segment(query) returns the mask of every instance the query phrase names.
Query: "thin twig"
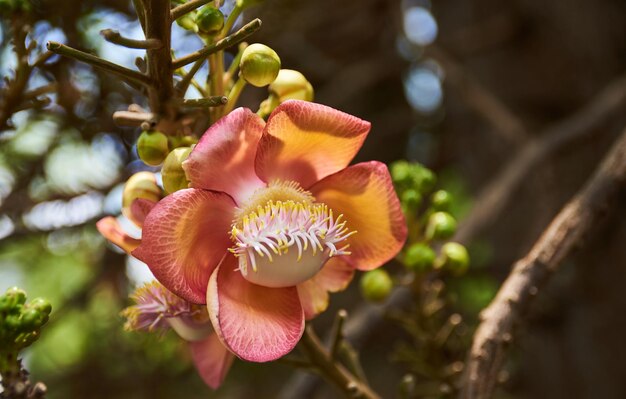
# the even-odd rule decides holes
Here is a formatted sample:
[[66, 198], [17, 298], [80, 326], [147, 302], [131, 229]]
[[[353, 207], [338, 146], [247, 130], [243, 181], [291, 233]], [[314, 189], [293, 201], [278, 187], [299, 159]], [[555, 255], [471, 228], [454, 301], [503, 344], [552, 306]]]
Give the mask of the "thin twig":
[[31, 100], [36, 98], [41, 95], [51, 93], [56, 91], [58, 86], [56, 82], [55, 82], [44, 85], [37, 88], [26, 92], [22, 95], [22, 99], [25, 100]]
[[330, 335], [331, 339], [329, 344], [330, 352], [331, 359], [336, 359], [339, 351], [340, 345], [343, 340], [343, 326], [345, 321], [347, 317], [347, 311], [344, 309], [340, 309], [337, 313], [335, 319], [332, 330]]
[[191, 0], [172, 9], [170, 13], [171, 15], [171, 20], [174, 21], [179, 18], [188, 13], [208, 3], [212, 2], [212, 0]]
[[476, 331], [466, 366], [465, 382], [462, 387], [460, 398], [467, 399], [485, 399], [491, 397], [497, 381], [497, 376], [505, 358], [506, 350], [514, 336], [514, 330], [534, 302], [539, 290], [559, 267], [561, 263], [588, 235], [592, 228], [603, 218], [626, 182], [626, 128], [615, 145], [595, 173], [578, 193], [572, 198], [551, 223], [525, 257], [516, 262], [511, 273], [492, 302], [481, 314], [482, 321]]
[[116, 125], [121, 126], [129, 126], [134, 127], [141, 126], [142, 123], [150, 121], [154, 119], [154, 114], [150, 113], [145, 113], [126, 111], [117, 111], [113, 113], [113, 120]]
[[202, 66], [206, 59], [205, 58], [201, 58], [194, 62], [194, 63], [190, 69], [176, 85], [176, 89], [182, 97], [185, 94], [196, 73], [197, 73]]
[[224, 96], [211, 96], [211, 97], [196, 99], [186, 99], [181, 102], [182, 106], [189, 107], [199, 108], [212, 107], [222, 106], [228, 103], [228, 98]]
[[261, 28], [261, 20], [257, 18], [245, 25], [236, 32], [220, 40], [213, 44], [206, 46], [199, 50], [177, 59], [172, 62], [172, 68], [177, 69], [216, 52], [237, 44]]
[[156, 49], [161, 48], [162, 44], [159, 40], [155, 39], [137, 40], [123, 37], [119, 32], [114, 30], [108, 29], [100, 30], [100, 34], [104, 37], [104, 39], [112, 43], [120, 45], [125, 47], [139, 49]]
[[57, 42], [47, 42], [47, 47], [50, 51], [79, 61], [87, 63], [95, 67], [116, 75], [120, 77], [127, 82], [139, 84], [146, 86], [151, 82], [147, 76], [137, 71], [132, 70], [90, 54], [81, 51]]
[[307, 326], [300, 342], [299, 346], [313, 364], [319, 369], [323, 376], [336, 385], [348, 397], [354, 398], [357, 397], [369, 399], [377, 399], [381, 397], [376, 393], [365, 383], [359, 380], [347, 370], [344, 366], [333, 360], [328, 352], [323, 346], [311, 326]]

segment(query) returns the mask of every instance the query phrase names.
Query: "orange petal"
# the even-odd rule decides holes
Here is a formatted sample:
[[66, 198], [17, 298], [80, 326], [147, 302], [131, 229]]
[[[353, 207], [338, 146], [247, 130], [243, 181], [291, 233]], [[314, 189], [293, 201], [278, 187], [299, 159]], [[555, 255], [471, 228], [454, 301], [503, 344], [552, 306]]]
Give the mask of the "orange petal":
[[307, 320], [311, 319], [327, 309], [329, 302], [329, 292], [337, 292], [345, 289], [353, 278], [354, 272], [354, 268], [341, 257], [332, 257], [324, 266], [319, 273], [309, 280], [297, 286], [300, 299]]
[[122, 249], [127, 253], [129, 253], [139, 246], [141, 240], [130, 237], [121, 226], [119, 222], [115, 217], [107, 216], [97, 222], [96, 226], [99, 232], [108, 240]]
[[256, 161], [257, 175], [267, 182], [276, 179], [296, 181], [306, 188], [321, 179], [346, 167], [358, 152], [370, 128], [370, 123], [350, 115], [326, 106], [309, 102], [292, 100], [279, 105], [270, 116], [259, 144]]
[[259, 362], [265, 362], [275, 360], [290, 352], [298, 342], [304, 332], [304, 314], [298, 296], [296, 287], [270, 288], [250, 283], [241, 275], [236, 258], [229, 254], [211, 276], [207, 296], [207, 304], [212, 323], [221, 340], [231, 351], [244, 360]]
[[184, 169], [192, 187], [224, 192], [232, 196], [239, 203], [247, 198], [256, 188], [264, 186], [255, 173], [254, 162], [257, 146], [263, 130], [264, 120], [246, 108], [238, 108], [212, 125], [203, 136], [183, 164]]
[[235, 204], [229, 196], [223, 193], [192, 189], [185, 189], [176, 192], [159, 201], [145, 219], [141, 245], [131, 254], [147, 264], [157, 279], [168, 289], [188, 301], [196, 303], [205, 303], [206, 288], [211, 274], [226, 252], [231, 243], [228, 233], [233, 216]]
[[373, 161], [354, 165], [324, 179], [317, 183], [309, 189], [317, 201], [325, 203], [338, 214], [343, 214], [349, 228], [358, 232], [347, 239], [352, 253], [347, 259], [353, 266], [361, 270], [370, 270], [380, 266], [395, 256], [401, 249], [406, 239], [407, 233], [406, 223], [386, 165], [379, 162]]
[[233, 362], [234, 356], [220, 341], [216, 334], [211, 334], [209, 337], [201, 341], [190, 342], [191, 353], [193, 361], [199, 374], [205, 383], [213, 389], [217, 389], [221, 385]]

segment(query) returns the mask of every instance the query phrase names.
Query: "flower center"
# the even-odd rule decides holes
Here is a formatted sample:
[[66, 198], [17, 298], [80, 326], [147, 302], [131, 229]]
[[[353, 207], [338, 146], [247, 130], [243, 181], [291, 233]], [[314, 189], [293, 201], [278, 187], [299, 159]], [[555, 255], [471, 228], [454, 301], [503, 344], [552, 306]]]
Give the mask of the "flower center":
[[248, 281], [260, 285], [270, 287], [287, 287], [296, 285], [313, 277], [323, 266], [330, 257], [349, 254], [345, 240], [356, 232], [348, 230], [341, 214], [335, 218], [332, 211], [327, 205], [313, 202], [314, 198], [295, 183], [291, 182], [276, 182], [255, 194], [240, 212], [232, 227], [231, 236], [235, 244], [231, 250], [239, 260], [239, 270]]

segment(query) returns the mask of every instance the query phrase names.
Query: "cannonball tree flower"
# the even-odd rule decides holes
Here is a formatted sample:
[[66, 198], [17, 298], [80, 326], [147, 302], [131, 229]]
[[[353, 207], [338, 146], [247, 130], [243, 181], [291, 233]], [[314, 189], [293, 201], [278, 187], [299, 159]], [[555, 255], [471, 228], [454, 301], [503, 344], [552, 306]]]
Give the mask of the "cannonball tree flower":
[[328, 293], [344, 289], [352, 278], [355, 270], [372, 270], [387, 262], [401, 249], [407, 234], [404, 218], [386, 166], [374, 161], [348, 166], [361, 146], [370, 129], [369, 123], [326, 106], [302, 101], [288, 101], [275, 108], [267, 122], [246, 108], [236, 109], [209, 128], [183, 164], [191, 188], [179, 190], [160, 200], [144, 218], [141, 243], [131, 254], [147, 264], [157, 279], [169, 290], [191, 303], [206, 304], [212, 325], [219, 339], [228, 350], [244, 360], [262, 362], [274, 360], [290, 352], [302, 336], [305, 320], [312, 318], [328, 307]]

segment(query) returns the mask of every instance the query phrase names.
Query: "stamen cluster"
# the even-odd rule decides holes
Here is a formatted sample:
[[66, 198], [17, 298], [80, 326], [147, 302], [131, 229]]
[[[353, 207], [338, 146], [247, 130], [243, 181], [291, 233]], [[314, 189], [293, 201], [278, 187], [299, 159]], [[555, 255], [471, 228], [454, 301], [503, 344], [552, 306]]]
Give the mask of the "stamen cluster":
[[[258, 264], [256, 257], [267, 257], [269, 261], [273, 262], [275, 256], [286, 254], [290, 248], [296, 246], [298, 253], [297, 261], [301, 260], [303, 253], [309, 249], [315, 254], [327, 251], [328, 257], [343, 255], [349, 255], [348, 244], [337, 247], [356, 231], [350, 231], [347, 227], [342, 214], [335, 218], [332, 211], [326, 204], [316, 203], [285, 201], [269, 201], [263, 206], [258, 206], [256, 210], [242, 217], [240, 221], [233, 226], [231, 233], [235, 246], [229, 250], [238, 257], [245, 256], [255, 272]], [[240, 262], [240, 267], [247, 268], [248, 262]], [[245, 275], [249, 270], [240, 270]]]

